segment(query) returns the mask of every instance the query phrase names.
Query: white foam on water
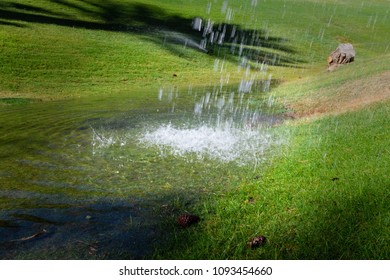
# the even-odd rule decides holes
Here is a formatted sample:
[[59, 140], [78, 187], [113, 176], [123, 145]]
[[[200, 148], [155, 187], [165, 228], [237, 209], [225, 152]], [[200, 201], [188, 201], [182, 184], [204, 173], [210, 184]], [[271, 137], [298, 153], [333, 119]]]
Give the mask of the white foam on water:
[[[259, 107], [251, 108], [251, 89], [255, 79], [246, 84], [244, 80], [239, 86], [243, 87], [236, 92], [217, 87], [194, 94], [189, 90], [194, 107], [192, 115], [186, 114], [181, 122], [177, 115], [174, 119], [175, 125], [170, 122], [155, 119], [150, 123], [143, 123], [142, 131], [129, 129], [117, 130], [92, 129], [92, 141], [93, 153], [105, 151], [112, 148], [117, 154], [118, 148], [124, 147], [123, 151], [128, 152], [127, 146], [132, 149], [135, 143], [139, 148], [156, 149], [163, 155], [172, 155], [189, 161], [210, 159], [222, 162], [234, 162], [239, 165], [256, 165], [265, 159], [265, 152], [272, 147], [283, 143], [282, 138], [276, 136], [272, 126], [275, 122], [272, 116], [263, 115]], [[179, 93], [177, 89], [166, 90], [158, 89], [158, 101], [171, 106], [170, 114], [175, 111], [176, 105], [180, 108]], [[274, 99], [271, 94], [266, 105], [273, 106]], [[267, 81], [262, 85], [268, 87], [273, 76], [269, 75]]]
[[201, 159], [208, 158], [225, 162], [230, 162], [234, 161], [240, 165], [248, 163], [257, 163], [264, 158], [264, 151], [272, 145], [276, 143], [270, 134], [258, 130], [229, 128], [212, 127], [205, 125], [193, 128], [185, 128], [177, 127], [170, 124], [162, 125], [154, 130], [148, 131], [139, 139], [141, 143], [149, 147], [153, 146], [160, 148], [161, 154], [169, 154], [180, 157], [185, 157], [195, 155], [197, 159]]

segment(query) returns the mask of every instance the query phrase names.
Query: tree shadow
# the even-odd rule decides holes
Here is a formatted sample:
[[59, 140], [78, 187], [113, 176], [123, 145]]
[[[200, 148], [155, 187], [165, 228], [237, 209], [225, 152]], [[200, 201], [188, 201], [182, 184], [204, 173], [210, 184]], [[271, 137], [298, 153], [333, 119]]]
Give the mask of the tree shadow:
[[149, 259], [153, 257], [154, 250], [160, 247], [163, 240], [172, 239], [177, 227], [175, 220], [181, 210], [173, 202], [179, 200], [184, 203], [189, 200], [181, 194], [173, 192], [157, 198], [149, 196], [142, 199], [134, 197], [123, 199], [102, 199], [98, 201], [78, 199], [72, 202], [58, 201], [49, 205], [43, 198], [38, 200], [30, 199], [24, 201], [17, 208], [4, 210], [0, 219], [0, 259], [86, 259]]
[[40, 7], [12, 2], [0, 3], [0, 19], [7, 20], [13, 20], [32, 23], [52, 24], [76, 28], [140, 34], [145, 35], [151, 41], [157, 44], [165, 46], [168, 50], [177, 55], [181, 53], [181, 47], [194, 49], [208, 54], [215, 57], [222, 57], [227, 60], [239, 61], [243, 58], [258, 64], [258, 68], [264, 64], [277, 66], [296, 67], [306, 61], [296, 58], [296, 51], [288, 45], [288, 39], [270, 36], [267, 30], [244, 29], [240, 26], [227, 23], [218, 23], [200, 18], [191, 19], [176, 15], [169, 14], [160, 7], [137, 3], [124, 3], [110, 1], [98, 2], [91, 0], [70, 1], [64, 0], [49, 0], [51, 8], [57, 6], [59, 10], [73, 10], [73, 14], [79, 14], [82, 19], [60, 12], [53, 11]]

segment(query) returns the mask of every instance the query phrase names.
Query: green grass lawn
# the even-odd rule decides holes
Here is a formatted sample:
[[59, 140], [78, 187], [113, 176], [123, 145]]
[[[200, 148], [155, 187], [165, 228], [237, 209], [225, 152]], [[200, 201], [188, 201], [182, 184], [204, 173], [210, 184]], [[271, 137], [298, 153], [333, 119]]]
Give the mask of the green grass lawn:
[[[154, 258], [191, 259], [389, 259], [390, 229], [389, 188], [390, 153], [389, 126], [390, 110], [388, 81], [390, 65], [390, 13], [389, 0], [366, 1], [258, 0], [256, 6], [250, 6], [251, 1], [230, 0], [225, 8], [224, 1], [145, 0], [131, 1], [65, 0], [51, 1], [5, 0], [0, 2], [0, 110], [5, 106], [24, 106], [32, 102], [108, 96], [155, 92], [161, 87], [185, 88], [217, 84], [228, 78], [231, 86], [250, 75], [238, 67], [243, 58], [237, 55], [240, 43], [209, 46], [208, 54], [187, 42], [199, 43], [202, 37], [191, 29], [192, 18], [199, 16], [231, 27], [235, 25], [249, 38], [257, 30], [262, 45], [251, 45], [247, 40], [243, 47], [251, 65], [250, 74], [260, 79], [259, 62], [275, 58], [266, 73], [279, 83], [265, 97], [272, 95], [287, 112], [299, 117], [276, 128], [279, 134], [288, 135], [288, 144], [278, 151], [257, 176], [248, 175], [236, 188], [218, 192], [201, 203], [192, 206], [191, 210], [202, 217], [200, 224], [185, 230], [175, 229], [175, 238], [164, 241], [162, 249], [156, 252]], [[350, 42], [355, 46], [357, 54], [356, 61], [331, 73], [326, 72], [326, 59], [339, 43]], [[246, 246], [248, 239], [257, 235], [267, 236], [266, 245], [253, 251]], [[347, 107], [349, 103], [359, 101], [362, 96], [373, 100], [363, 106]], [[346, 110], [334, 109], [341, 99]], [[233, 17], [229, 17], [229, 11], [234, 11]], [[229, 52], [235, 46], [235, 54]]]
[[[1, 48], [0, 95], [8, 97], [15, 95], [48, 99], [56, 99], [127, 92], [146, 88], [151, 90], [166, 85], [186, 86], [190, 84], [197, 85], [212, 83], [221, 77], [220, 71], [213, 71], [215, 59], [226, 60], [224, 73], [230, 73], [231, 83], [238, 82], [244, 75], [235, 71], [240, 57], [230, 55], [225, 47], [213, 47], [213, 53], [206, 54], [198, 50], [185, 47], [185, 41], [173, 41], [172, 32], [179, 32], [199, 43], [201, 38], [192, 32], [191, 25], [193, 17], [209, 18], [216, 23], [236, 24], [250, 36], [252, 29], [261, 30], [263, 38], [256, 60], [275, 53], [291, 67], [270, 67], [269, 71], [275, 79], [287, 81], [304, 76], [311, 76], [324, 70], [327, 55], [341, 42], [351, 42], [357, 47], [358, 60], [365, 61], [386, 54], [389, 45], [385, 35], [388, 30], [388, 12], [385, 1], [373, 1], [365, 4], [348, 1], [337, 3], [333, 1], [260, 1], [253, 7], [240, 1], [229, 1], [227, 8], [235, 12], [233, 18], [227, 18], [222, 3], [214, 2], [207, 13], [208, 1], [112, 1], [9, 1], [0, 3], [0, 44]], [[189, 9], [182, 9], [183, 5], [187, 5]]]
[[[169, 258], [213, 259], [389, 259], [389, 213], [390, 177], [388, 173], [390, 165], [390, 155], [388, 133], [390, 128], [387, 120], [390, 116], [389, 101], [357, 112], [349, 113], [335, 117], [329, 117], [309, 123], [298, 125], [292, 124], [281, 127], [282, 130], [289, 130], [290, 142], [260, 175], [241, 183], [236, 190], [216, 195], [197, 209], [204, 219], [200, 224], [187, 232], [179, 231], [174, 247], [167, 249]], [[263, 234], [268, 240], [265, 246], [254, 250], [246, 248], [249, 238]]]

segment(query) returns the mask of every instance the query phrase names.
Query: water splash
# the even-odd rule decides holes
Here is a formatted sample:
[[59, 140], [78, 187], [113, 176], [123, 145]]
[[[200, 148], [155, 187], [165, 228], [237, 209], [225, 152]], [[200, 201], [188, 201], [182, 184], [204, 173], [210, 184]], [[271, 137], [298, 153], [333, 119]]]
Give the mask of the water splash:
[[[224, 163], [234, 163], [241, 166], [246, 165], [256, 166], [265, 159], [268, 150], [283, 143], [285, 139], [275, 135], [272, 128], [274, 124], [280, 122], [282, 118], [269, 114], [265, 114], [262, 110], [273, 106], [274, 98], [264, 99], [262, 106], [255, 102], [252, 94], [216, 87], [201, 90], [189, 88], [187, 94], [179, 93], [178, 89], [159, 89], [156, 100], [161, 106], [161, 110], [146, 119], [142, 118], [142, 123], [135, 124], [131, 119], [132, 127], [121, 125], [119, 129], [112, 129], [111, 125], [106, 128], [95, 129], [91, 127], [93, 154], [102, 153], [112, 155], [116, 157], [126, 157], [126, 153], [131, 153], [132, 149], [145, 149], [151, 151], [157, 151], [156, 156], [175, 156], [190, 162], [197, 160], [212, 160]], [[178, 113], [171, 110], [174, 106], [178, 106]], [[121, 120], [124, 124], [128, 121]]]
[[92, 127], [90, 127], [92, 131], [92, 155], [96, 155], [97, 151], [107, 148], [113, 145], [118, 145], [122, 147], [126, 145], [127, 141], [126, 137], [119, 137], [118, 135], [111, 133], [107, 133], [103, 131], [102, 132], [98, 131]]
[[[146, 128], [144, 133], [139, 138], [139, 143], [148, 148], [153, 147], [158, 149], [161, 155], [171, 155], [186, 158], [190, 160], [197, 159], [197, 160], [210, 159], [225, 162], [235, 162], [240, 165], [256, 164], [263, 160], [265, 151], [276, 145], [280, 145], [283, 141], [272, 133], [272, 126], [281, 120], [277, 117], [264, 114], [260, 108], [252, 108], [252, 96], [244, 91], [241, 87], [248, 86], [241, 83], [238, 92], [218, 89], [208, 90], [199, 95], [195, 93], [193, 97], [193, 115], [185, 121], [174, 123], [162, 123], [151, 128]], [[267, 99], [264, 105], [268, 107], [273, 106], [274, 99]], [[159, 90], [159, 100], [173, 101], [160, 96], [163, 90]], [[267, 81], [271, 80], [270, 76]]]
[[235, 162], [239, 165], [253, 164], [257, 164], [264, 159], [264, 152], [272, 145], [276, 144], [271, 134], [257, 130], [246, 130], [231, 128], [211, 127], [207, 125], [192, 128], [184, 127], [176, 127], [169, 124], [161, 126], [155, 130], [149, 131], [140, 138], [140, 142], [149, 147], [158, 147], [162, 155], [172, 155], [186, 158], [190, 160], [195, 159], [199, 160], [208, 159], [217, 160], [223, 162]]

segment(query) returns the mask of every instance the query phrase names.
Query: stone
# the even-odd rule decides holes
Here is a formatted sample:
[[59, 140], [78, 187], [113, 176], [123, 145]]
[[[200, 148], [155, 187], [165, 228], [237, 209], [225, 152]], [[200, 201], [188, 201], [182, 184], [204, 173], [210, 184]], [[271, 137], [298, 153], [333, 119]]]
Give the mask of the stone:
[[355, 58], [356, 54], [356, 53], [351, 43], [346, 43], [344, 44], [340, 44], [335, 51], [332, 52], [327, 59], [328, 66], [328, 70], [331, 71], [343, 64], [345, 64], [353, 62]]

